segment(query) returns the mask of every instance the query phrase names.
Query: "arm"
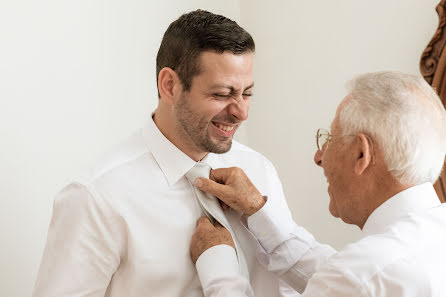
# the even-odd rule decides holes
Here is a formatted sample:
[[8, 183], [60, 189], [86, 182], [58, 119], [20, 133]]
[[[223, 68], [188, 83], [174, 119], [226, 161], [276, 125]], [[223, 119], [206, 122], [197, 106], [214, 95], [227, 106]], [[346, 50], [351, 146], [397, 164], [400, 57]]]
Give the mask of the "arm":
[[240, 274], [237, 256], [235, 250], [235, 246], [230, 232], [217, 222], [214, 227], [207, 217], [202, 217], [198, 220], [196, 230], [192, 238], [190, 247], [191, 259], [195, 263], [200, 281], [202, 285], [203, 291], [206, 297], [253, 297], [253, 293], [248, 280]]
[[[196, 231], [192, 238], [191, 247], [191, 257], [194, 262], [198, 258], [196, 265], [199, 277], [206, 297], [251, 297], [254, 296], [247, 280], [240, 275], [238, 265], [237, 259], [230, 234], [225, 228], [220, 225], [213, 226], [206, 217], [202, 217], [198, 222]], [[338, 254], [325, 263], [325, 260], [316, 259], [317, 263], [312, 263], [311, 268], [314, 265], [320, 266], [316, 274], [312, 272], [311, 276], [306, 275], [305, 289], [302, 293], [301, 297], [335, 297], [342, 296], [344, 297], [369, 296], [366, 289], [367, 284], [361, 283], [359, 278], [352, 274], [349, 268], [357, 257], [345, 254]], [[303, 262], [314, 261], [315, 254], [320, 253], [316, 251], [308, 251], [299, 262]], [[301, 275], [295, 276], [296, 272], [285, 271], [282, 275], [289, 277], [291, 284], [295, 284], [297, 279], [301, 278]], [[303, 271], [302, 267], [291, 267], [289, 270]], [[278, 253], [276, 250], [273, 254]]]
[[34, 297], [65, 297], [74, 296], [103, 297], [113, 274], [116, 270], [120, 262], [120, 253], [123, 241], [121, 237], [123, 233], [119, 228], [120, 224], [117, 217], [113, 213], [108, 203], [104, 201], [100, 195], [84, 185], [73, 183], [61, 191], [55, 200], [52, 218], [49, 229], [47, 241], [33, 294]]
[[259, 262], [269, 270], [273, 272], [293, 288], [300, 293], [304, 291], [309, 280], [313, 275], [336, 251], [332, 247], [317, 242], [311, 234], [301, 226], [299, 226], [290, 218], [282, 216], [277, 216], [272, 203], [267, 202], [259, 211], [248, 217], [248, 225], [249, 229], [259, 241], [261, 248], [259, 249], [257, 258]]
[[204, 294], [207, 297], [254, 297], [253, 292], [247, 279], [240, 275], [237, 257], [234, 249], [228, 245], [222, 244], [213, 247], [205, 251], [199, 258], [196, 264], [197, 271], [201, 282]]
[[261, 247], [258, 252], [258, 261], [269, 270], [273, 272], [299, 292], [303, 292], [308, 281], [321, 264], [334, 254], [335, 250], [329, 246], [318, 243], [311, 234], [294, 222], [287, 207], [280, 182], [272, 165], [267, 168], [270, 173], [271, 193], [275, 199], [266, 200], [255, 187], [240, 168], [222, 168], [211, 171], [211, 179], [200, 178], [195, 184], [199, 188], [216, 196], [230, 207], [248, 216], [248, 228], [259, 241]]
[[[370, 295], [368, 289], [368, 279], [365, 283], [360, 281], [357, 276], [350, 274], [350, 272], [346, 266], [336, 266], [328, 264], [323, 266], [310, 280], [305, 290], [300, 297], [340, 297], [338, 296], [347, 297], [365, 297], [378, 296], [376, 295]], [[393, 296], [392, 294], [388, 295], [384, 294], [386, 296]]]

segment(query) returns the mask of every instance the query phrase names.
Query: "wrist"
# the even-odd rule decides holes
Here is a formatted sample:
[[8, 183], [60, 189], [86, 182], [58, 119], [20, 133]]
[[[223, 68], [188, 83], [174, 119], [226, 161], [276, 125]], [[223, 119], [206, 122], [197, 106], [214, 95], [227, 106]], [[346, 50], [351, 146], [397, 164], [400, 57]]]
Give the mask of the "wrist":
[[266, 201], [265, 196], [263, 196], [259, 195], [253, 202], [250, 206], [248, 210], [245, 214], [249, 216], [257, 212], [258, 211], [265, 205]]
[[196, 263], [197, 272], [203, 289], [208, 289], [214, 284], [216, 280], [227, 279], [231, 279], [239, 277], [240, 271], [237, 255], [234, 249], [224, 244], [215, 246], [205, 252], [201, 255]]

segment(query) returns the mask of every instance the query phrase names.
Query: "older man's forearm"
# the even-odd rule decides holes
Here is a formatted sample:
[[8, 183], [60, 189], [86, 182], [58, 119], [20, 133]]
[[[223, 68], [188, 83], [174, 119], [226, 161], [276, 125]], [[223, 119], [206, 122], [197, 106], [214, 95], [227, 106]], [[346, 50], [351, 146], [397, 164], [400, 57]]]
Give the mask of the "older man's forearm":
[[248, 218], [248, 227], [258, 240], [261, 246], [258, 255], [259, 262], [269, 270], [275, 273], [297, 291], [301, 293], [305, 290], [306, 285], [308, 281], [321, 265], [336, 252], [331, 246], [322, 244], [316, 241], [312, 235], [306, 230], [295, 223], [292, 218], [277, 216], [268, 201], [263, 208]]

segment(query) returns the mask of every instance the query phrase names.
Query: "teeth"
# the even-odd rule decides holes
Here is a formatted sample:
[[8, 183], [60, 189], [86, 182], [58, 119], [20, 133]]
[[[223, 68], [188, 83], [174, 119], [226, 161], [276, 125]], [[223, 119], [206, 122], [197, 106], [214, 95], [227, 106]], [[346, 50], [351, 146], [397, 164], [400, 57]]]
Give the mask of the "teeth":
[[230, 131], [234, 129], [234, 126], [225, 126], [220, 124], [216, 124], [217, 127], [222, 130], [226, 131]]

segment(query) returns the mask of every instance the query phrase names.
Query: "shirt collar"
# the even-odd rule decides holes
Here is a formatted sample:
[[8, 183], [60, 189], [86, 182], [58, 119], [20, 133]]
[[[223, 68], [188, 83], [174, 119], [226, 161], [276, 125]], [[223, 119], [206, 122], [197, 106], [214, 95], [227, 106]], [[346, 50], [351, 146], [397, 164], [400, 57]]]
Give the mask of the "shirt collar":
[[166, 178], [169, 186], [173, 185], [182, 177], [197, 163], [179, 149], [163, 135], [156, 125], [153, 120], [153, 115], [148, 119], [143, 131], [143, 137], [152, 154]]
[[388, 226], [398, 220], [402, 217], [412, 212], [418, 211], [434, 207], [441, 204], [431, 183], [427, 182], [407, 189], [397, 194], [386, 201], [373, 211], [367, 220], [363, 227], [362, 233], [364, 237], [370, 235], [380, 233]]

